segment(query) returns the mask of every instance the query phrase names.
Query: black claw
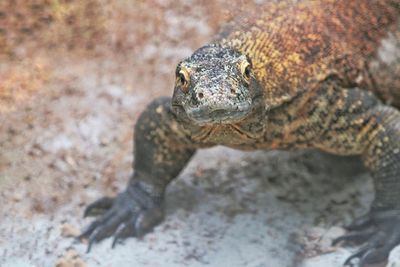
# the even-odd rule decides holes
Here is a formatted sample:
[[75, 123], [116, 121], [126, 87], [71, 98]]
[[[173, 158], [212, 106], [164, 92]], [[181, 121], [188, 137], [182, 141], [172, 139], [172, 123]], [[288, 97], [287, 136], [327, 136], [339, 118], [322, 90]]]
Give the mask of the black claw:
[[357, 252], [352, 255], [345, 261], [344, 265], [347, 266], [353, 266], [353, 264], [351, 263], [353, 259], [361, 258], [370, 248], [370, 244], [369, 243], [360, 248]]
[[86, 253], [90, 253], [92, 246], [97, 240], [96, 239], [97, 234], [99, 230], [98, 229], [94, 229], [88, 238], [88, 245]]
[[105, 238], [109, 237], [113, 232], [124, 220], [130, 216], [130, 213], [126, 212], [124, 212], [114, 216], [103, 222], [96, 234], [95, 239], [96, 242], [100, 241]]
[[[99, 199], [92, 203], [85, 209], [83, 217], [85, 218], [85, 217], [98, 215], [101, 211], [105, 211], [111, 208], [113, 204], [114, 200], [114, 198], [106, 197], [102, 197], [104, 198]], [[95, 212], [97, 210], [100, 212]]]
[[114, 249], [117, 243], [120, 239], [120, 237], [119, 236], [115, 236], [112, 243], [111, 248]]
[[116, 231], [112, 244], [112, 249], [115, 248], [115, 247], [117, 243], [125, 234], [127, 227], [125, 223], [124, 223], [120, 225]]
[[87, 247], [86, 253], [90, 253], [92, 246], [94, 242], [94, 240], [90, 240]]
[[99, 241], [98, 235], [101, 230], [101, 229], [96, 228], [98, 229], [96, 229], [94, 230], [88, 239], [89, 240], [88, 245], [87, 252], [88, 254], [91, 250], [92, 245], [97, 242]]
[[367, 251], [360, 259], [358, 266], [359, 265], [358, 267], [364, 267], [365, 265], [366, 264], [371, 263], [369, 259], [370, 257], [374, 252], [374, 250], [371, 250]]
[[91, 237], [96, 230], [97, 233], [99, 227], [107, 221], [112, 217], [113, 217], [114, 213], [113, 211], [108, 211], [107, 213], [102, 216], [103, 217], [91, 223], [87, 229], [83, 231], [83, 232], [78, 238], [78, 239], [82, 239], [84, 238], [86, 239]]
[[345, 227], [347, 230], [352, 231], [356, 231], [364, 229], [371, 226], [372, 225], [372, 221], [369, 215], [366, 215], [357, 219], [351, 224]]
[[352, 233], [345, 235], [339, 237], [333, 240], [332, 245], [335, 246], [339, 243], [342, 242], [350, 243], [354, 243], [358, 244], [366, 242], [375, 232], [375, 229], [369, 229], [359, 233]]
[[99, 224], [99, 222], [97, 221], [95, 221], [91, 223], [77, 238], [80, 239], [87, 239], [89, 237]]

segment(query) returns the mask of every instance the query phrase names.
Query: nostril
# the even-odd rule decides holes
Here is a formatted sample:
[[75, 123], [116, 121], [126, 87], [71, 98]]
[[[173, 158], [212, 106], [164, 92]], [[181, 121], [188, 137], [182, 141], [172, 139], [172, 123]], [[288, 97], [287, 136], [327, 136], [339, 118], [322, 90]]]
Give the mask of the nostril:
[[204, 95], [203, 93], [198, 93], [198, 98], [201, 99], [205, 96]]

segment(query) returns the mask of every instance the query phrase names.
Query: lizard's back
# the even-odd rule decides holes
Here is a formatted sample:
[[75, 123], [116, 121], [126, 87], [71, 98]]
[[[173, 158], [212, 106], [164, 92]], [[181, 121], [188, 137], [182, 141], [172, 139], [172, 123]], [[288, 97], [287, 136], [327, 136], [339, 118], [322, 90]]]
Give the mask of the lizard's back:
[[256, 14], [250, 14], [239, 17], [225, 27], [219, 37], [218, 42], [232, 46], [249, 55], [253, 62], [255, 72], [264, 88], [267, 104], [272, 107], [280, 105], [312, 87], [315, 83], [322, 80], [331, 75], [335, 75], [339, 77], [345, 87], [359, 87], [373, 92], [383, 100], [399, 108], [400, 100], [400, 0], [380, 0], [373, 1], [355, 0], [351, 1], [343, 0], [321, 0], [319, 1], [301, 1], [295, 4], [291, 1], [282, 1], [278, 3], [271, 3]]

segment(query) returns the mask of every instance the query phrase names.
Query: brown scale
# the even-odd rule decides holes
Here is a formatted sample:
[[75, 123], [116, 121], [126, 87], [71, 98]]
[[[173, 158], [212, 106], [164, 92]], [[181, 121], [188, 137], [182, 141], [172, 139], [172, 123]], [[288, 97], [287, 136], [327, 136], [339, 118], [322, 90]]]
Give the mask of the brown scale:
[[[384, 74], [378, 75], [366, 83], [369, 66], [376, 56], [377, 50], [381, 44], [382, 39], [388, 36], [388, 32], [399, 34], [395, 22], [399, 16], [400, 12], [395, 6], [398, 1], [371, 1], [359, 0], [351, 1], [303, 1], [295, 6], [289, 1], [281, 1], [277, 4], [266, 5], [262, 10], [254, 14], [239, 18], [222, 30], [219, 38], [215, 41], [227, 46], [231, 46], [250, 56], [253, 61], [255, 72], [264, 87], [267, 104], [272, 107], [278, 106], [310, 88], [312, 84], [325, 79], [328, 75], [337, 75], [341, 78], [344, 87], [351, 87], [361, 83], [366, 90], [380, 90], [375, 87], [389, 79]], [[397, 105], [400, 105], [399, 95], [400, 87], [399, 80], [397, 77], [394, 86], [379, 95]], [[396, 68], [396, 77], [400, 76], [399, 68]]]

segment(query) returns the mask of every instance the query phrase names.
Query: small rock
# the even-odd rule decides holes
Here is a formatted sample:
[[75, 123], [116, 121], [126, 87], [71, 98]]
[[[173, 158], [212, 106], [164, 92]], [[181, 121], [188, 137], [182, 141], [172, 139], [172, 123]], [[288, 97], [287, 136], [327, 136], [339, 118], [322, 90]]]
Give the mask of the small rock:
[[64, 223], [61, 227], [61, 235], [64, 237], [76, 237], [80, 235], [80, 230], [74, 226], [70, 224], [66, 223]]
[[85, 267], [87, 266], [85, 262], [81, 259], [79, 255], [75, 250], [71, 249], [69, 250], [67, 250], [61, 257], [57, 259], [55, 266], [58, 267]]
[[304, 255], [307, 257], [314, 257], [318, 255], [324, 254], [336, 251], [337, 248], [332, 246], [332, 241], [336, 238], [344, 234], [345, 230], [339, 227], [334, 227], [327, 229], [320, 227], [314, 227], [307, 230], [303, 239], [303, 244], [305, 248]]
[[24, 194], [21, 192], [15, 192], [12, 196], [12, 200], [15, 202], [19, 202], [24, 198]]
[[77, 164], [75, 160], [71, 156], [67, 155], [66, 155], [64, 159], [66, 163], [70, 165], [71, 167], [76, 168]]

